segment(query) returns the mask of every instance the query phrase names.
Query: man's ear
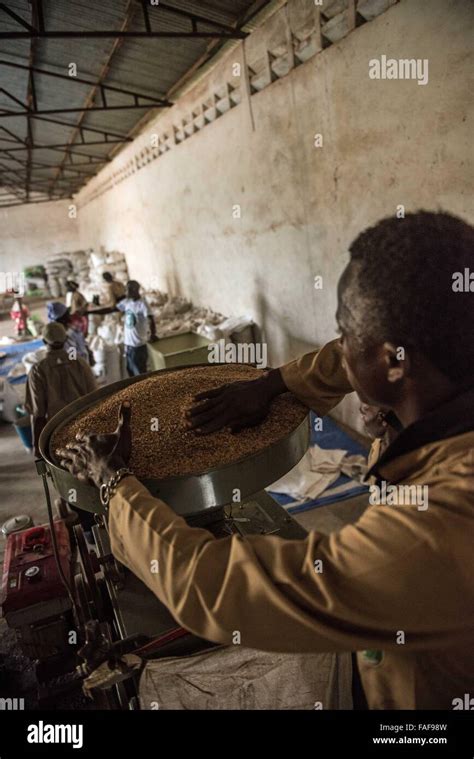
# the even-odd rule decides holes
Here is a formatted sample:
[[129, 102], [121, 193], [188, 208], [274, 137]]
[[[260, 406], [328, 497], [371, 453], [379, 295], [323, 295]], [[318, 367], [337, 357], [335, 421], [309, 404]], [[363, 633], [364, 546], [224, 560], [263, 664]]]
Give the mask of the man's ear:
[[392, 383], [398, 382], [406, 377], [410, 372], [410, 361], [407, 352], [403, 346], [397, 346], [394, 344], [386, 341], [383, 345], [384, 356], [383, 357], [387, 367], [387, 380]]

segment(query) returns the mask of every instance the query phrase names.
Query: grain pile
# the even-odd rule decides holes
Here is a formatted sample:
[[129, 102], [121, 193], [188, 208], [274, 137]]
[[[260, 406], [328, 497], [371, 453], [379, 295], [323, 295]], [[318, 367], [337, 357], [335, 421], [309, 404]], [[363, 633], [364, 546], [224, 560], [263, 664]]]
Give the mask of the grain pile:
[[262, 449], [284, 437], [300, 423], [308, 412], [306, 407], [288, 392], [272, 401], [270, 413], [263, 423], [235, 434], [226, 429], [204, 436], [186, 429], [184, 412], [196, 394], [230, 382], [253, 379], [262, 375], [260, 371], [250, 366], [229, 364], [217, 366], [189, 368], [144, 379], [112, 395], [81, 414], [77, 418], [54, 434], [51, 445], [52, 451], [74, 441], [77, 433], [111, 433], [116, 427], [120, 405], [124, 400], [131, 403], [132, 450], [130, 466], [138, 477], [158, 479], [200, 473], [212, 468], [237, 461]]

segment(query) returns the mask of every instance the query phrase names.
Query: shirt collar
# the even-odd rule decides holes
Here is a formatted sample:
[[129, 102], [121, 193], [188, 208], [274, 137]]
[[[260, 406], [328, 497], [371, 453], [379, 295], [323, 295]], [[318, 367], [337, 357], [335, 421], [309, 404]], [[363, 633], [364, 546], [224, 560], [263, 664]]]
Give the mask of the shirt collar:
[[442, 441], [474, 430], [474, 385], [458, 393], [430, 412], [421, 419], [403, 429], [397, 437], [388, 447], [380, 458], [368, 471], [366, 477], [374, 476], [380, 478], [381, 471], [394, 460], [430, 444]]

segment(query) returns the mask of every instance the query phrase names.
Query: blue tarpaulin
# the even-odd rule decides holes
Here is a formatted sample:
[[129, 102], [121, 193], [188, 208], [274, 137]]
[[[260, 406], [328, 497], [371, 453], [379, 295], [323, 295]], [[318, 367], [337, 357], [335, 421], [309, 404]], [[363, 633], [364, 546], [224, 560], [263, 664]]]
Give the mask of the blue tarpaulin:
[[[0, 376], [6, 377], [10, 370], [18, 363], [22, 361], [23, 356], [44, 346], [42, 338], [36, 339], [25, 342], [16, 343], [9, 345], [0, 345], [0, 352], [8, 353], [6, 357], [0, 361]], [[14, 385], [26, 382], [26, 369], [24, 374], [10, 379], [9, 382]]]

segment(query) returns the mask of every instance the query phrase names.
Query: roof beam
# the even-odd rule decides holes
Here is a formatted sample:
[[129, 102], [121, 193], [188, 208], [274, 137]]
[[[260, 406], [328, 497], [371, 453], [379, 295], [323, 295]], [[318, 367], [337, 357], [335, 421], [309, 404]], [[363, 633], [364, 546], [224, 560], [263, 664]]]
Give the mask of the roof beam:
[[[160, 1], [159, 5], [155, 7], [157, 11], [161, 10], [187, 18], [192, 22], [194, 29], [197, 23], [202, 23], [228, 33], [233, 38], [235, 38], [236, 32], [240, 31], [229, 25], [220, 23], [195, 13], [174, 7]], [[148, 5], [146, 0], [142, 0], [142, 5]], [[247, 36], [246, 33], [242, 32], [243, 36]]]
[[[16, 135], [11, 131], [5, 127], [1, 126], [0, 127], [0, 131], [2, 131], [6, 133], [12, 137], [12, 142], [21, 143], [22, 145], [26, 145], [26, 142], [23, 140], [17, 135]], [[3, 138], [0, 134], [0, 141], [11, 141], [6, 138]]]
[[[223, 44], [219, 39], [213, 39], [208, 45], [206, 50], [190, 68], [173, 85], [165, 95], [169, 98], [194, 75], [194, 73], [214, 55]], [[248, 23], [263, 10], [263, 9], [271, 0], [254, 0], [251, 7], [242, 12], [232, 26], [233, 30], [239, 30]], [[128, 135], [133, 137], [137, 135], [148, 121], [153, 118], [153, 113], [151, 110], [136, 123], [128, 133]], [[112, 157], [116, 155], [118, 148], [114, 148], [109, 155]]]
[[35, 204], [47, 202], [51, 202], [57, 200], [70, 198], [73, 196], [61, 195], [39, 199], [35, 199], [27, 201], [19, 200], [18, 202], [4, 203], [0, 202], [0, 208], [6, 208], [18, 206], [28, 204]]
[[[133, 110], [155, 108], [167, 108], [171, 104], [160, 102], [152, 103], [110, 106], [84, 107], [51, 109], [38, 111], [35, 115], [49, 115], [63, 113], [78, 113], [82, 112], [89, 113], [106, 111], [107, 112], [119, 110]], [[34, 114], [34, 111], [10, 111], [5, 109], [1, 109], [0, 118], [16, 117], [23, 116], [30, 116]]]
[[[37, 108], [36, 93], [34, 82], [34, 75], [33, 71], [37, 46], [37, 40], [33, 36], [30, 41], [30, 47], [28, 65], [29, 71], [27, 91], [26, 104], [28, 112]], [[31, 172], [32, 151], [31, 147], [34, 141], [32, 122], [29, 115], [27, 117], [27, 135], [26, 139], [27, 151], [27, 160], [26, 195], [28, 201], [30, 194]], [[38, 24], [38, 4], [37, 0], [33, 0], [31, 7], [31, 18], [32, 24]]]
[[[68, 81], [69, 84], [85, 84], [93, 87], [97, 85], [97, 82], [75, 76], [74, 78], [67, 75], [49, 71], [30, 65], [26, 65], [15, 63], [1, 59], [0, 65], [28, 71], [47, 76], [57, 78]], [[153, 105], [158, 101], [167, 106], [173, 105], [173, 103], [164, 99], [159, 97], [155, 97], [131, 90], [101, 83], [100, 87], [105, 93], [106, 91], [132, 96], [134, 100], [139, 99], [151, 101]]]
[[30, 32], [34, 34], [37, 30], [32, 26], [25, 20], [17, 14], [4, 3], [0, 3], [0, 10], [10, 16], [11, 18]]
[[[119, 144], [131, 141], [122, 139], [120, 140], [112, 140], [90, 141], [81, 142], [80, 145], [89, 146], [107, 145], [108, 146], [115, 144]], [[69, 143], [65, 143], [63, 144], [32, 144], [30, 149], [37, 149], [42, 150], [49, 149], [53, 150], [69, 148]], [[27, 149], [27, 145], [23, 144], [21, 147], [9, 148], [9, 152], [18, 152]], [[3, 141], [13, 142], [14, 141], [5, 139], [0, 136], [0, 142]]]
[[180, 31], [121, 31], [113, 30], [101, 31], [97, 30], [79, 31], [75, 30], [47, 31], [41, 32], [33, 29], [33, 31], [17, 32], [12, 31], [0, 33], [0, 39], [29, 39], [33, 38], [42, 39], [95, 39], [99, 38], [106, 39], [108, 38], [113, 39], [117, 38], [126, 39], [244, 39], [248, 36], [247, 33], [239, 31], [229, 32], [221, 31], [217, 32], [205, 31], [207, 32], [193, 31], [188, 32]]
[[[86, 99], [84, 104], [86, 108], [90, 108], [94, 101], [97, 93], [110, 71], [112, 59], [123, 43], [123, 39], [116, 37], [112, 45], [108, 55], [100, 71], [98, 78]], [[135, 6], [131, 0], [128, 0], [127, 4], [125, 8], [123, 20], [119, 31], [126, 31], [129, 27], [132, 21], [135, 11]], [[79, 117], [69, 141], [70, 146], [69, 151], [73, 146], [75, 141], [84, 125], [83, 123], [87, 111], [83, 111]], [[59, 178], [64, 170], [67, 161], [72, 159], [67, 148], [61, 163], [58, 167], [56, 174], [52, 181], [52, 187], [54, 190], [55, 180]]]
[[[107, 135], [119, 139], [123, 139], [123, 141], [131, 141], [134, 139], [127, 135], [98, 128], [94, 128], [90, 126], [81, 127], [84, 132], [91, 132], [95, 134]], [[37, 120], [62, 126], [72, 129], [76, 129], [76, 124], [69, 122], [45, 117], [36, 113], [31, 115], [31, 118]], [[4, 129], [6, 128], [2, 127], [0, 128]]]
[[[64, 173], [68, 172], [76, 175], [90, 178], [95, 175], [93, 172], [81, 170], [77, 164], [72, 167], [68, 166], [63, 169]], [[32, 168], [36, 174], [41, 171], [58, 169], [57, 164], [42, 164], [32, 161]], [[4, 174], [11, 173], [21, 176], [26, 176], [26, 162], [17, 165], [20, 167], [19, 170], [9, 167], [10, 168], [3, 168]], [[85, 164], [83, 165], [89, 166], [89, 164]], [[63, 177], [67, 179], [68, 177]], [[70, 177], [72, 179], [75, 177]]]
[[[45, 26], [41, 0], [33, 0], [36, 10], [36, 17], [33, 24], [30, 24], [12, 10], [7, 7], [5, 3], [0, 3], [0, 10], [7, 14], [26, 31], [14, 31], [0, 34], [0, 39], [4, 37], [12, 39], [19, 38], [73, 38], [100, 37], [105, 38], [130, 37], [170, 38], [177, 37], [186, 38], [190, 37], [239, 39], [248, 35], [232, 26], [214, 20], [196, 13], [182, 9], [161, 2], [152, 8], [157, 14], [161, 11], [181, 17], [187, 18], [191, 23], [192, 31], [165, 32], [153, 30], [149, 13], [150, 5], [146, 0], [139, 0], [142, 7], [146, 31], [116, 30], [99, 31], [91, 30], [81, 32], [76, 30], [64, 30], [58, 31], [46, 30]], [[200, 23], [213, 28], [214, 32], [200, 32], [196, 26]]]

